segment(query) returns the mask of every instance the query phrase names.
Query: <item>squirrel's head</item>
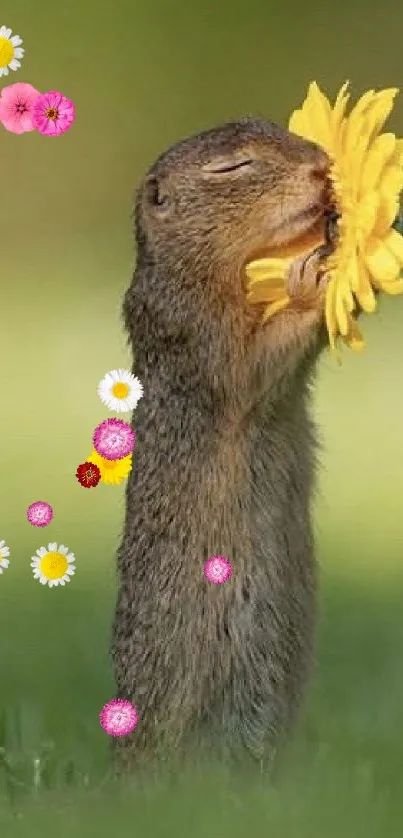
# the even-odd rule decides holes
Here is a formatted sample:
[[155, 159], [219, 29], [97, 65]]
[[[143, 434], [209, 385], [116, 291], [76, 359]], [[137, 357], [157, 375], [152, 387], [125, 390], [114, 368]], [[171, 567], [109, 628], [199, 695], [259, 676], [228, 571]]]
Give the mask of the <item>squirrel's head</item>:
[[316, 224], [323, 222], [323, 210], [328, 198], [327, 178], [329, 162], [326, 153], [313, 144], [288, 132], [272, 123], [261, 120], [244, 119], [206, 132], [177, 144], [162, 155], [148, 173], [139, 192], [137, 206], [139, 239], [157, 258], [165, 262], [171, 258], [177, 267], [182, 264], [193, 271], [210, 262], [214, 272], [220, 266], [236, 271], [252, 258], [271, 248], [286, 245], [306, 233]]
[[170, 148], [151, 167], [137, 193], [136, 209], [137, 268], [134, 282], [126, 295], [125, 316], [129, 330], [139, 342], [156, 339], [156, 335], [194, 337], [196, 341], [217, 329], [224, 334], [227, 318], [233, 318], [226, 331], [244, 340], [256, 321], [256, 308], [247, 303], [245, 291], [245, 264], [277, 247], [288, 245], [313, 230], [324, 230], [324, 211], [329, 201], [328, 177], [329, 161], [324, 151], [314, 144], [296, 136], [270, 122], [252, 119], [244, 119], [201, 133]]

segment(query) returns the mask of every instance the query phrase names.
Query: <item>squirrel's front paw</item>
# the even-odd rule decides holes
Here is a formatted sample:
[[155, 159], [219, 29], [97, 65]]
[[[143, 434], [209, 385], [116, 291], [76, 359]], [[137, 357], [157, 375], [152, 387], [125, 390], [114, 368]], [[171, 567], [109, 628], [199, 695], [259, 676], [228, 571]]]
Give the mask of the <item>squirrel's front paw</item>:
[[315, 306], [321, 298], [327, 283], [324, 266], [325, 259], [328, 254], [327, 246], [321, 246], [314, 251], [297, 258], [293, 262], [289, 268], [285, 278], [286, 287], [291, 300], [300, 303], [305, 307]]

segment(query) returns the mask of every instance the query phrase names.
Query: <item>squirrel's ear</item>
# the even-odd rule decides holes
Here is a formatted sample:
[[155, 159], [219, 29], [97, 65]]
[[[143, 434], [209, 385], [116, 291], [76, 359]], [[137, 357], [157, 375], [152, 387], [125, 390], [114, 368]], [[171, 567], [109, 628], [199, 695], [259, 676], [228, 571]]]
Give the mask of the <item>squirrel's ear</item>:
[[144, 195], [147, 205], [159, 211], [166, 211], [170, 205], [170, 197], [166, 182], [165, 184], [154, 175], [147, 177], [144, 187]]

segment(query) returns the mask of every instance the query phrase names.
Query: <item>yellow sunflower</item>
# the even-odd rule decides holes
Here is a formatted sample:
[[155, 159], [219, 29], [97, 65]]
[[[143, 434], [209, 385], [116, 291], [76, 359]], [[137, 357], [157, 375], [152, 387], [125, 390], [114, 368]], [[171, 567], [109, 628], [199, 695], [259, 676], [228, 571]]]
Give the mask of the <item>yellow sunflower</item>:
[[[352, 349], [363, 349], [364, 342], [353, 316], [357, 302], [364, 312], [372, 313], [377, 305], [373, 289], [392, 294], [403, 293], [403, 281], [400, 276], [403, 268], [403, 236], [391, 227], [399, 210], [399, 195], [403, 188], [403, 141], [391, 133], [379, 134], [392, 109], [397, 89], [387, 89], [379, 92], [369, 91], [362, 96], [347, 117], [346, 110], [349, 99], [348, 83], [343, 85], [332, 108], [329, 101], [315, 82], [310, 85], [307, 96], [301, 108], [293, 113], [289, 122], [289, 130], [322, 146], [328, 154], [331, 161], [330, 176], [338, 215], [337, 228], [337, 245], [327, 261], [325, 268], [328, 279], [325, 314], [330, 343], [334, 350], [339, 334]], [[266, 319], [276, 311], [287, 306], [289, 301], [283, 281], [288, 266], [296, 254], [284, 254], [284, 258], [255, 260], [247, 266], [250, 302], [268, 302]], [[309, 252], [309, 245], [301, 252]]]
[[132, 467], [132, 454], [129, 455], [119, 460], [109, 460], [99, 455], [95, 449], [91, 453], [86, 462], [90, 462], [98, 466], [101, 476], [101, 481], [107, 484], [113, 485], [117, 485], [123, 482], [130, 472]]

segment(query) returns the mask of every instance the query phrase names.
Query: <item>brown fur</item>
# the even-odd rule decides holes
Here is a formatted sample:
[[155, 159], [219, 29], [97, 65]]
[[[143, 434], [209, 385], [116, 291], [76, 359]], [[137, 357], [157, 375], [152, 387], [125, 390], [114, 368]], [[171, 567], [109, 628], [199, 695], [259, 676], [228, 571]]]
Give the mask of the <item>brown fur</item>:
[[[317, 289], [319, 256], [295, 262], [288, 279], [293, 305], [261, 326], [262, 307], [247, 304], [243, 268], [249, 259], [296, 237], [322, 218], [326, 194], [327, 159], [319, 149], [270, 123], [246, 119], [199, 135], [168, 150], [152, 167], [139, 191], [136, 208], [137, 268], [124, 300], [124, 316], [135, 360], [135, 371], [144, 385], [144, 395], [132, 420], [137, 436], [133, 467], [127, 486], [124, 534], [118, 556], [118, 595], [112, 648], [119, 696], [131, 699], [138, 707], [140, 722], [134, 734], [116, 742], [122, 764], [129, 765], [188, 743], [189, 738], [214, 741], [218, 751], [244, 749], [260, 759], [270, 755], [298, 708], [312, 661], [315, 617], [315, 567], [310, 521], [310, 507], [315, 471], [315, 431], [308, 414], [309, 384], [322, 343], [321, 297]], [[225, 554], [233, 565], [232, 579], [215, 587], [204, 578], [203, 565], [209, 555]], [[211, 168], [241, 160], [243, 154], [254, 159], [253, 164], [230, 172], [211, 172]]]

